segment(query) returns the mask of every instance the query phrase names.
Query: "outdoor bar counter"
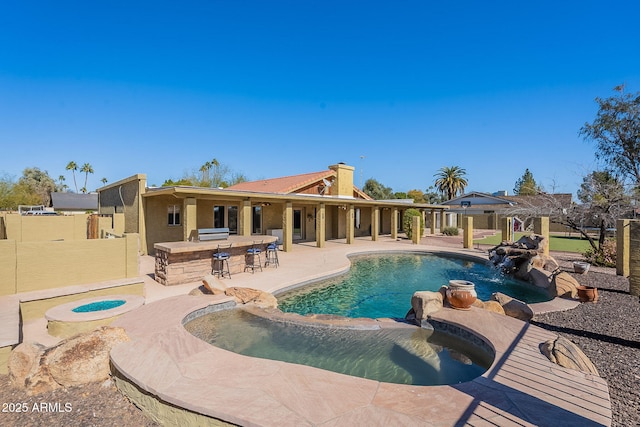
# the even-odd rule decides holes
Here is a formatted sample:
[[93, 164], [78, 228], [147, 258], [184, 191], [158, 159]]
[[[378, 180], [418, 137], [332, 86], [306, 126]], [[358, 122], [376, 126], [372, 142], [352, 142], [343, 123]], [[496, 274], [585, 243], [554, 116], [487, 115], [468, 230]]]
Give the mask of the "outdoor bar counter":
[[247, 250], [253, 246], [254, 242], [262, 241], [262, 245], [256, 246], [261, 249], [262, 264], [264, 267], [266, 247], [268, 244], [276, 241], [278, 237], [269, 235], [249, 236], [239, 236], [231, 235], [227, 239], [198, 242], [185, 241], [158, 243], [154, 244], [155, 252], [155, 281], [168, 286], [201, 281], [204, 276], [212, 273], [213, 263], [213, 255], [217, 250], [219, 245], [225, 245], [232, 244], [231, 248], [223, 251], [230, 253], [229, 266], [231, 275], [244, 272], [247, 261]]

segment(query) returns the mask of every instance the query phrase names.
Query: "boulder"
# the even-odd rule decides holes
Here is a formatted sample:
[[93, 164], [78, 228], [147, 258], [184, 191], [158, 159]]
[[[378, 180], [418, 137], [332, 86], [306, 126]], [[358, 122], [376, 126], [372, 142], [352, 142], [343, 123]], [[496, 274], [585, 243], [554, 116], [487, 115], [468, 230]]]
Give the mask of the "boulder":
[[257, 306], [263, 308], [278, 308], [278, 302], [276, 297], [270, 293], [265, 292], [261, 292], [260, 295], [252, 302]]
[[39, 363], [45, 347], [36, 343], [24, 342], [15, 347], [10, 354], [8, 360], [8, 372], [11, 382], [16, 385], [23, 387], [25, 386], [25, 381], [29, 374]]
[[225, 290], [225, 294], [228, 296], [234, 297], [237, 302], [243, 304], [252, 303], [263, 308], [277, 308], [277, 299], [272, 294], [255, 289], [238, 287], [232, 287]]
[[552, 285], [553, 279], [553, 274], [541, 268], [531, 268], [531, 270], [529, 273], [529, 281], [537, 287], [545, 289], [549, 289]]
[[443, 302], [444, 300], [442, 292], [422, 291], [416, 291], [411, 298], [411, 303], [412, 309], [415, 314], [416, 322], [419, 324], [428, 317], [429, 314], [439, 311], [443, 308]]
[[95, 382], [102, 382], [109, 378], [110, 372], [110, 364], [109, 355], [112, 348], [120, 343], [130, 340], [123, 328], [109, 327], [104, 326], [90, 332], [67, 339], [46, 352], [45, 358], [51, 375], [57, 383], [65, 387], [74, 386]]
[[104, 326], [92, 331], [64, 340], [55, 346], [47, 349], [36, 344], [26, 343], [21, 344], [12, 351], [9, 360], [9, 371], [12, 381], [15, 385], [25, 387], [27, 394], [35, 395], [55, 390], [61, 387], [75, 386], [95, 382], [102, 382], [108, 379], [110, 374], [110, 362], [109, 355], [110, 351], [115, 345], [129, 340], [123, 328], [117, 328]]
[[479, 299], [476, 299], [472, 304], [472, 306], [483, 309], [485, 308], [485, 303]]
[[577, 294], [577, 286], [580, 286], [579, 282], [567, 272], [560, 272], [554, 276], [551, 285], [553, 294], [559, 296], [559, 297], [576, 298]]
[[507, 295], [498, 292], [491, 295], [491, 300], [496, 301], [502, 306], [506, 315], [512, 317], [525, 321], [530, 321], [533, 317], [533, 310], [525, 303], [519, 300], [513, 298]]
[[488, 301], [484, 302], [484, 306], [483, 308], [488, 311], [494, 312], [500, 314], [505, 315], [505, 312], [502, 306], [499, 302], [490, 300], [491, 301]]
[[218, 278], [213, 275], [206, 275], [202, 280], [204, 287], [212, 294], [216, 295], [220, 294], [224, 294], [227, 289], [226, 284], [222, 280]]
[[569, 340], [563, 337], [556, 337], [558, 338], [549, 340], [542, 344], [541, 349], [542, 353], [552, 362], [564, 367], [596, 375], [599, 375], [595, 366], [581, 350], [578, 346]]

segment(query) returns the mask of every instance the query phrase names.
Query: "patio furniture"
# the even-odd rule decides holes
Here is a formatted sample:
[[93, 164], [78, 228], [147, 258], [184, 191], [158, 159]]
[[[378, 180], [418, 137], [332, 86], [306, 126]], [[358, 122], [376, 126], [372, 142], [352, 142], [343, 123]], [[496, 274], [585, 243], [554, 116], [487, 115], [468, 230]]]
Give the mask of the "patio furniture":
[[254, 241], [251, 248], [247, 249], [247, 252], [244, 271], [247, 271], [247, 269], [251, 269], [252, 275], [258, 267], [262, 272], [261, 254], [262, 250], [261, 247], [263, 243], [263, 239], [259, 241]]
[[218, 245], [216, 252], [212, 255], [213, 259], [213, 263], [212, 274], [221, 278], [224, 278], [225, 274], [230, 278], [231, 278], [229, 266], [230, 250], [232, 244], [225, 244], [223, 245]]
[[277, 241], [267, 245], [265, 259], [266, 257], [265, 263], [265, 267], [268, 267], [270, 265], [275, 265], [276, 269], [279, 266], [278, 251]]
[[229, 235], [229, 228], [203, 228], [198, 230], [198, 241], [223, 240], [228, 239]]

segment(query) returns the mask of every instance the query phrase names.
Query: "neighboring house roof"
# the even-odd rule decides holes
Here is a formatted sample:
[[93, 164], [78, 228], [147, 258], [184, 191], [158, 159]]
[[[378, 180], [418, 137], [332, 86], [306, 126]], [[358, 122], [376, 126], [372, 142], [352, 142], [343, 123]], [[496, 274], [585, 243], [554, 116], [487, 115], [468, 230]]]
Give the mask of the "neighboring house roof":
[[[243, 182], [230, 186], [224, 189], [236, 191], [245, 191], [284, 194], [300, 193], [301, 194], [322, 194], [321, 190], [325, 187], [324, 180], [332, 181], [336, 176], [336, 172], [332, 170], [323, 171], [275, 178]], [[358, 188], [354, 186], [353, 189], [355, 197], [371, 200], [371, 197]], [[331, 194], [329, 189], [327, 195]]]
[[51, 193], [52, 203], [54, 210], [71, 211], [71, 210], [84, 211], [96, 211], [98, 208], [98, 193], [81, 194], [73, 193], [53, 192], [55, 193]]
[[513, 202], [505, 196], [495, 196], [487, 193], [479, 192], [470, 192], [441, 203], [441, 204], [445, 205], [456, 206], [460, 206], [462, 202], [469, 202], [473, 205], [502, 205], [502, 207], [508, 206]]
[[466, 206], [469, 212], [473, 210], [494, 211], [504, 211], [531, 208], [547, 208], [551, 207], [562, 208], [569, 208], [572, 204], [572, 193], [542, 194], [527, 196], [495, 196], [487, 193], [477, 192], [471, 192], [442, 203], [442, 205], [448, 205], [454, 207], [463, 207], [463, 202], [470, 202]]

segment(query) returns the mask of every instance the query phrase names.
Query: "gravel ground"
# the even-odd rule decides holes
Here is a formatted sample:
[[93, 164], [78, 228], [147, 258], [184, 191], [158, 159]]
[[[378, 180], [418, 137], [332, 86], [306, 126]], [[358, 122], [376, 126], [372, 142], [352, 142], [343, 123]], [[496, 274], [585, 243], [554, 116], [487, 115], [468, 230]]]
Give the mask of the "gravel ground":
[[[640, 300], [628, 294], [628, 279], [616, 276], [614, 269], [593, 268], [585, 275], [576, 275], [570, 272], [581, 284], [598, 287], [600, 299], [597, 303], [585, 303], [573, 310], [538, 315], [532, 320], [533, 324], [568, 338], [579, 346], [596, 366], [601, 376], [607, 380], [611, 397], [614, 427], [640, 426]], [[156, 426], [149, 420], [115, 388], [110, 381], [103, 384], [93, 384], [56, 391], [36, 396], [28, 396], [20, 389], [10, 384], [8, 376], [0, 374], [0, 426], [83, 426]], [[571, 261], [578, 259], [575, 254], [555, 254], [562, 270], [570, 271]]]
[[111, 381], [100, 384], [90, 384], [83, 386], [57, 390], [35, 396], [28, 396], [23, 390], [16, 387], [11, 384], [7, 375], [0, 375], [0, 427], [28, 427], [43, 426], [56, 427], [60, 426], [71, 427], [88, 427], [92, 426], [117, 427], [126, 426], [145, 427], [158, 425], [145, 417], [142, 412], [118, 391]]
[[[621, 427], [640, 426], [640, 298], [629, 295], [629, 279], [615, 275], [615, 269], [593, 268], [587, 273], [582, 275], [571, 273], [582, 285], [598, 287], [599, 299], [597, 303], [584, 303], [573, 310], [536, 315], [531, 323], [565, 337], [579, 346], [597, 368], [599, 373], [608, 383], [612, 407], [612, 426]], [[561, 269], [569, 271], [571, 256], [556, 255], [555, 257], [560, 263]]]

